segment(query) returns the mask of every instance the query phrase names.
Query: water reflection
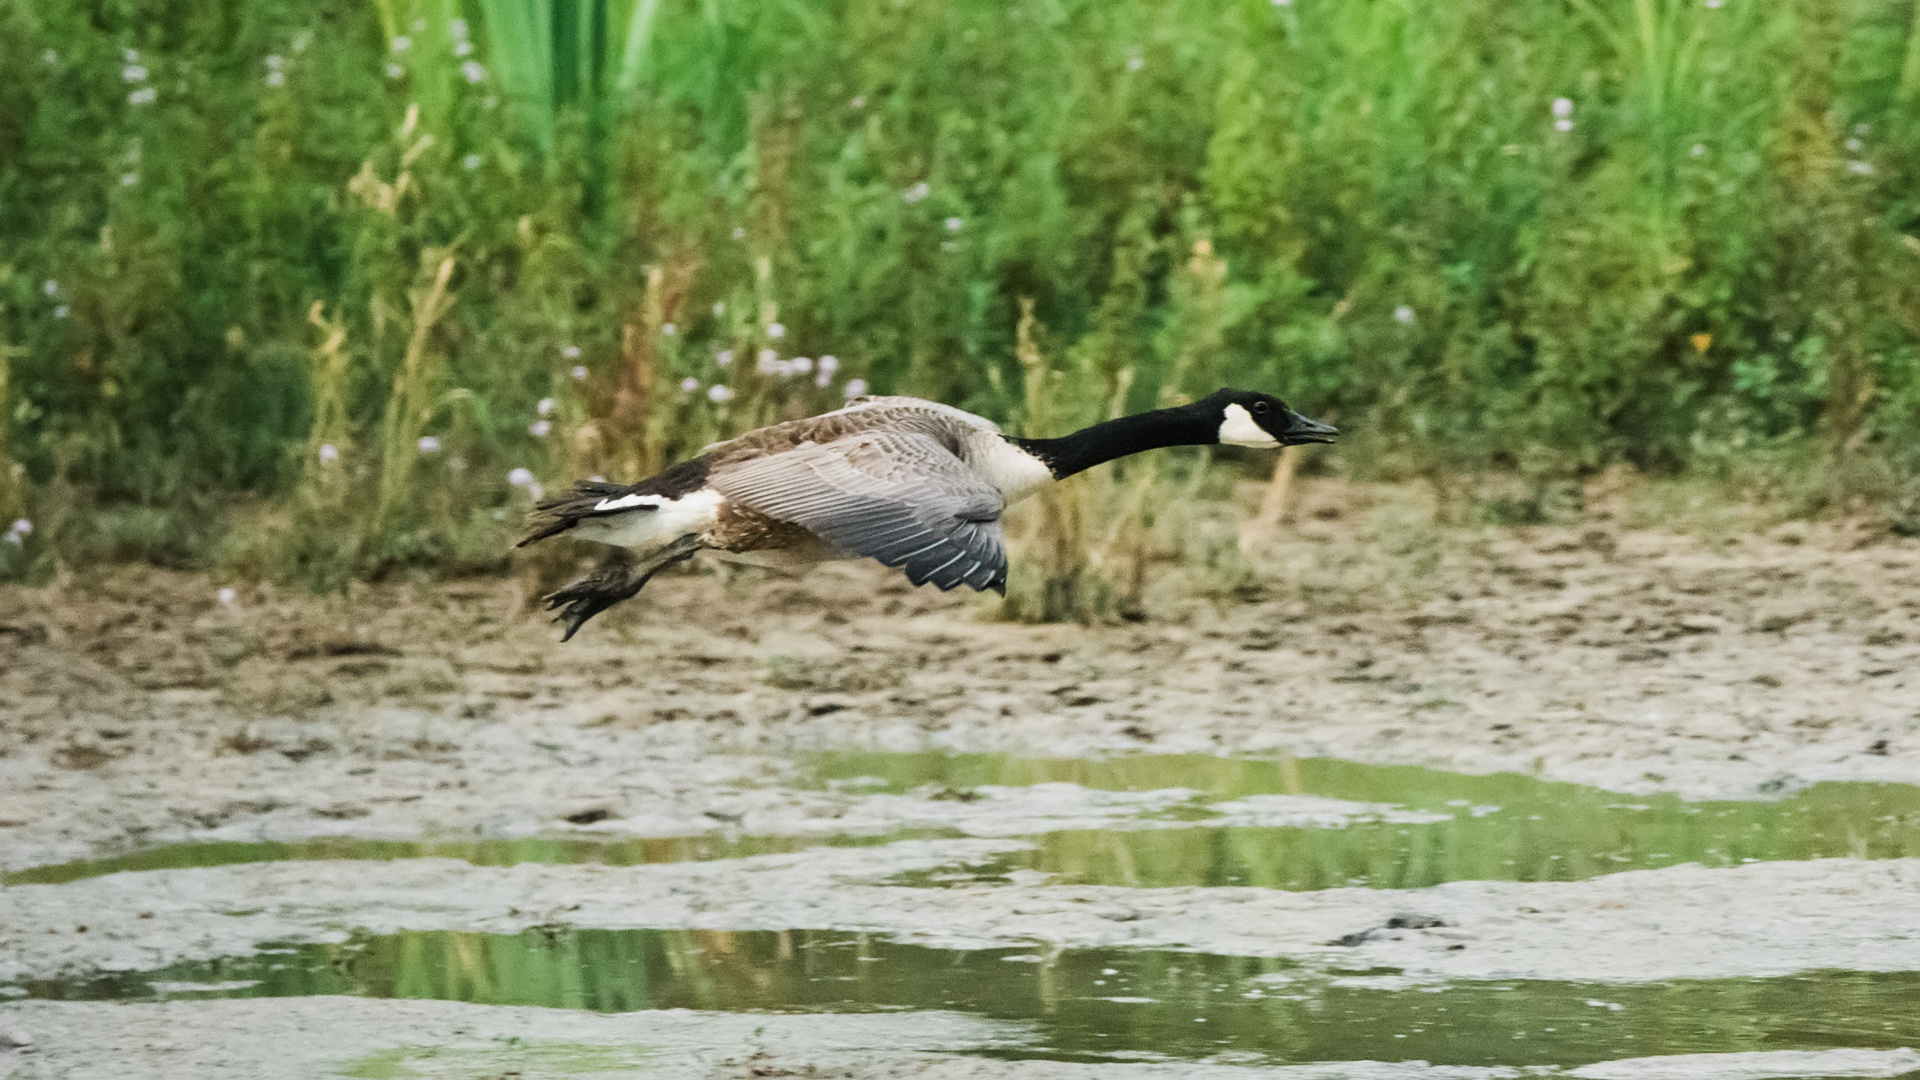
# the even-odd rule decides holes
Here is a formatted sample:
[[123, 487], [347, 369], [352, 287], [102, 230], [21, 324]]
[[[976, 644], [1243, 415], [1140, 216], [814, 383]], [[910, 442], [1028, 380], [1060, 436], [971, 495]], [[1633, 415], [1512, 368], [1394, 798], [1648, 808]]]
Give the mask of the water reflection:
[[[1146, 819], [1116, 820], [1112, 829], [1051, 831], [1028, 837], [1033, 847], [983, 864], [902, 875], [896, 883], [923, 886], [1000, 881], [1016, 870], [1044, 871], [1054, 882], [1148, 887], [1242, 885], [1304, 891], [1349, 885], [1412, 889], [1458, 880], [1572, 881], [1620, 871], [1695, 862], [1710, 866], [1829, 857], [1882, 858], [1920, 857], [1920, 785], [1822, 782], [1781, 800], [1688, 802], [1671, 795], [1634, 796], [1514, 774], [1467, 775], [1409, 766], [1375, 766], [1335, 760], [1140, 754], [1097, 759], [1036, 759], [997, 755], [836, 753], [805, 762], [806, 782], [850, 793], [915, 792], [933, 799], [964, 801], [976, 821], [991, 820], [994, 789], [1063, 782], [1104, 790], [1188, 789], [1196, 797]], [[492, 866], [525, 862], [624, 865], [720, 859], [963, 835], [956, 829], [915, 828], [874, 835], [778, 836], [719, 834], [672, 838], [588, 836], [410, 842], [335, 837], [295, 842], [229, 842], [185, 844], [0, 874], [0, 885], [57, 884], [107, 873], [296, 859], [392, 859], [437, 856]], [[1425, 811], [1433, 820], [1415, 824], [1359, 818], [1339, 827], [1260, 827], [1222, 824], [1217, 805], [1276, 794], [1314, 796]]]
[[830, 1012], [941, 1009], [1033, 1023], [1034, 1037], [1013, 1056], [1095, 1060], [1117, 1055], [1199, 1058], [1231, 1050], [1278, 1062], [1418, 1059], [1452, 1065], [1573, 1065], [1628, 1056], [1756, 1050], [1899, 1047], [1920, 1040], [1920, 974], [1816, 973], [1789, 978], [1621, 985], [1526, 981], [1456, 985], [1418, 990], [1382, 988], [1375, 979], [1305, 974], [1282, 960], [1162, 951], [1107, 950], [940, 950], [880, 941], [856, 933], [804, 931], [576, 930], [555, 925], [511, 936], [424, 931], [358, 939], [343, 945], [290, 945], [256, 957], [180, 964], [155, 972], [25, 984], [30, 995], [60, 1000], [283, 996], [346, 994], [615, 1011], [673, 1008], [736, 1011]]
[[1034, 849], [985, 864], [906, 876], [902, 883], [930, 885], [1000, 879], [1016, 868], [1047, 872], [1058, 882], [1152, 887], [1242, 885], [1298, 890], [1354, 885], [1412, 889], [1458, 880], [1572, 881], [1620, 871], [1695, 862], [1710, 866], [1830, 857], [1879, 858], [1920, 857], [1920, 785], [1822, 782], [1778, 801], [1685, 801], [1673, 795], [1634, 796], [1514, 774], [1468, 775], [1408, 766], [1365, 765], [1331, 759], [1231, 758], [1197, 755], [1137, 755], [1100, 759], [1030, 759], [996, 755], [850, 754], [823, 756], [815, 766], [827, 781], [874, 791], [931, 790], [962, 795], [979, 787], [1068, 782], [1106, 790], [1193, 789], [1214, 803], [1260, 795], [1306, 795], [1394, 805], [1441, 816], [1429, 824], [1358, 821], [1338, 829], [1221, 826], [1188, 829], [1058, 831], [1033, 837]]

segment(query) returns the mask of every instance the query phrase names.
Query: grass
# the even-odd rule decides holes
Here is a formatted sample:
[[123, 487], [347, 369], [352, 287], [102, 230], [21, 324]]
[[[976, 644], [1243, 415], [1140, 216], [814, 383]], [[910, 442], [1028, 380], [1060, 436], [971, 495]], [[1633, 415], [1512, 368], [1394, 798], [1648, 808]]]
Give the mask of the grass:
[[[533, 492], [587, 474], [638, 476], [729, 432], [834, 405], [851, 384], [938, 397], [1022, 428], [1050, 431], [1235, 384], [1275, 391], [1353, 435], [1306, 465], [1389, 479], [1507, 471], [1518, 487], [1488, 512], [1516, 523], [1562, 516], [1581, 479], [1621, 462], [1771, 494], [1801, 513], [1853, 508], [1920, 532], [1920, 208], [1913, 195], [1920, 158], [1920, 21], [1892, 0], [1571, 0], [1555, 4], [1161, 0], [910, 3], [713, 0], [254, 0], [208, 7], [144, 0], [0, 1], [0, 518], [35, 526], [0, 548], [0, 576], [33, 580], [89, 558], [131, 557], [332, 585], [385, 574], [487, 572]], [[1031, 545], [1052, 547], [1018, 617], [1124, 617], [1152, 558], [1198, 558], [1230, 590], [1236, 556], [1191, 538], [1162, 543], [1179, 498], [1240, 465], [1183, 459], [1104, 470], [1042, 507]]]

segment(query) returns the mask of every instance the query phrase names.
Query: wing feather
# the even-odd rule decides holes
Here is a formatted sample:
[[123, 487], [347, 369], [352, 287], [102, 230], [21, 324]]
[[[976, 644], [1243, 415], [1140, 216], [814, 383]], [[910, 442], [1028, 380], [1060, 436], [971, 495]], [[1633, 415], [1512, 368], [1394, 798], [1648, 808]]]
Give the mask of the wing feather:
[[931, 582], [944, 591], [965, 583], [976, 590], [1005, 589], [1006, 561], [1000, 516], [1005, 501], [998, 490], [971, 473], [943, 440], [924, 432], [878, 431], [727, 463], [712, 474], [711, 484], [729, 499], [762, 514], [805, 527], [836, 547], [903, 569], [915, 585]]

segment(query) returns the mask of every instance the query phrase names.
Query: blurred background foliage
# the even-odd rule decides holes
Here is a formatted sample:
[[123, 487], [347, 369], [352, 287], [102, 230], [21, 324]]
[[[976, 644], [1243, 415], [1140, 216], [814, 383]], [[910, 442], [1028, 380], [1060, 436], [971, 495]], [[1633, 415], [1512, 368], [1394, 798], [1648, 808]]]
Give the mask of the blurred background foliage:
[[[1514, 517], [1549, 514], [1555, 487], [1615, 463], [1784, 483], [1811, 509], [1858, 494], [1899, 530], [1920, 529], [1920, 30], [1911, 0], [1206, 0], [235, 0], [0, 0], [0, 521], [0, 577], [33, 578], [84, 558], [128, 557], [331, 584], [413, 568], [462, 573], [502, 566], [503, 541], [534, 492], [584, 474], [632, 478], [739, 428], [829, 407], [860, 387], [924, 395], [1049, 432], [1233, 384], [1269, 390], [1352, 433], [1329, 466], [1380, 478], [1506, 469], [1531, 485]], [[1118, 506], [1146, 507], [1145, 488], [1106, 478]]]

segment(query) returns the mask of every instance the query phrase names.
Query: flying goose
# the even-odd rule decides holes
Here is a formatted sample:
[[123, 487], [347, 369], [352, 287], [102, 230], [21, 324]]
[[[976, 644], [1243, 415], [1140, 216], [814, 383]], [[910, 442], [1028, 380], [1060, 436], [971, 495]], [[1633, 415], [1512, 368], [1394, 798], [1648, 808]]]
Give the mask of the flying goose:
[[1007, 565], [1000, 520], [1004, 507], [1045, 485], [1125, 455], [1167, 446], [1223, 444], [1265, 448], [1335, 441], [1336, 428], [1297, 415], [1276, 397], [1225, 388], [1192, 404], [1120, 417], [1053, 440], [1006, 436], [988, 419], [939, 403], [905, 396], [867, 396], [833, 412], [765, 427], [705, 448], [700, 455], [631, 485], [578, 481], [570, 493], [538, 503], [520, 547], [563, 533], [633, 552], [546, 598], [569, 640], [590, 617], [637, 593], [658, 570], [705, 550], [765, 565], [803, 566], [834, 558], [868, 557], [905, 570], [911, 583], [1005, 592]]

